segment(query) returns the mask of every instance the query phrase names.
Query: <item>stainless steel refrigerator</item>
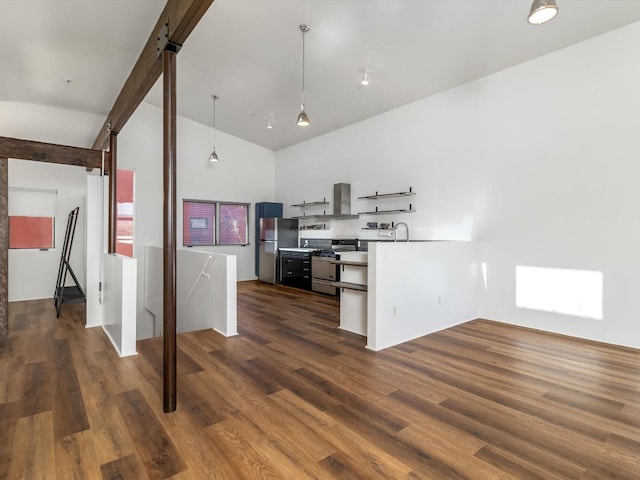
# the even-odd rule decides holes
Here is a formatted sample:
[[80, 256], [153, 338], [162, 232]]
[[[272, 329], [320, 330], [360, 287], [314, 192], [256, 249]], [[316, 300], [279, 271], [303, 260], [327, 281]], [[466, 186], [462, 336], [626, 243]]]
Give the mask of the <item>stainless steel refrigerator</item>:
[[298, 219], [273, 218], [261, 218], [260, 223], [259, 272], [259, 280], [273, 284], [277, 283], [279, 278], [278, 265], [278, 248], [293, 247], [298, 247]]

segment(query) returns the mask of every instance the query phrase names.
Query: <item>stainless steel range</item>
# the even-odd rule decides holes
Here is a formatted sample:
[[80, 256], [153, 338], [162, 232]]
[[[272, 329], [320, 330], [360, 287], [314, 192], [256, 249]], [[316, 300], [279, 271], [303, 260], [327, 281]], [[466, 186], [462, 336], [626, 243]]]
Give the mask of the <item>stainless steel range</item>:
[[333, 263], [339, 257], [340, 252], [349, 251], [355, 251], [357, 248], [357, 240], [331, 240], [331, 245], [326, 245], [312, 253], [312, 263], [311, 267], [312, 277], [312, 290], [318, 292], [333, 295], [338, 295], [339, 289], [325, 282], [337, 282], [339, 279], [339, 267]]

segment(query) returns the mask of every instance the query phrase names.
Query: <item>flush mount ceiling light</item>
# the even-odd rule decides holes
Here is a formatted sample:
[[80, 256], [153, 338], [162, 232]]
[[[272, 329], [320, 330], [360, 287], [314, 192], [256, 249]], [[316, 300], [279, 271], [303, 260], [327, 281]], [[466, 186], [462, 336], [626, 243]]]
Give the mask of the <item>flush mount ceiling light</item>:
[[368, 72], [369, 74], [368, 70], [364, 70], [363, 75], [361, 82], [360, 82], [362, 86], [367, 86], [369, 85]]
[[302, 33], [302, 86], [301, 105], [301, 109], [297, 119], [297, 125], [303, 127], [309, 126], [310, 122], [308, 116], [305, 110], [304, 96], [305, 90], [305, 35], [311, 29], [305, 24], [300, 24], [299, 27]]
[[528, 17], [528, 21], [530, 24], [539, 25], [544, 23], [554, 18], [558, 12], [558, 8], [555, 0], [533, 0], [530, 12]]
[[213, 163], [218, 162], [219, 158], [216, 152], [216, 100], [219, 98], [215, 95], [211, 95], [213, 103], [213, 150], [209, 157], [209, 161]]

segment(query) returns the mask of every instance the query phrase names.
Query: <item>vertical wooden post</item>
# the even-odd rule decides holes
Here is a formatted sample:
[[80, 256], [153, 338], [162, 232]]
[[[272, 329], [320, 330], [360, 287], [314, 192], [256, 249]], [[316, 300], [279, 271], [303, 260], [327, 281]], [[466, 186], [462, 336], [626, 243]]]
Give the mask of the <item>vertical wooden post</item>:
[[176, 380], [176, 52], [166, 48], [162, 53], [163, 69], [163, 212], [164, 216], [163, 227], [163, 358], [164, 365], [163, 382], [163, 406], [164, 412], [172, 412], [176, 410], [177, 389]]
[[8, 230], [8, 158], [0, 158], [0, 336], [8, 335], [8, 255], [9, 237]]
[[108, 222], [108, 253], [116, 253], [116, 247], [117, 215], [117, 133], [111, 131], [110, 136], [110, 157], [109, 180], [109, 204], [108, 213], [109, 217]]

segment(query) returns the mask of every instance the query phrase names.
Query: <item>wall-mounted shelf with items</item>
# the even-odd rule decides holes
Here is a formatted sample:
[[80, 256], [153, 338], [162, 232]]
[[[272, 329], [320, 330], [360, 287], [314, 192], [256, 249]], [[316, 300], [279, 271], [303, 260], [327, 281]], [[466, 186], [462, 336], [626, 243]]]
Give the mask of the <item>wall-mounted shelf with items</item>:
[[308, 202], [304, 201], [301, 203], [297, 204], [293, 204], [290, 206], [294, 207], [298, 207], [302, 208], [318, 206], [328, 205], [331, 203], [327, 201], [325, 197], [322, 201], [318, 201]]
[[401, 192], [387, 193], [382, 193], [377, 192], [373, 195], [368, 195], [366, 196], [356, 197], [360, 200], [366, 200], [381, 199], [399, 197], [414, 196], [416, 192], [413, 192], [411, 186], [408, 191]]
[[297, 230], [329, 230], [329, 229], [326, 224], [310, 224], [306, 225], [300, 225]]
[[[370, 195], [358, 197], [359, 200], [376, 200], [392, 198], [414, 196], [415, 192], [414, 193], [411, 186], [408, 191], [388, 193], [380, 193], [376, 191], [375, 195]], [[372, 211], [359, 212], [359, 215], [371, 215], [394, 214], [411, 213], [415, 212], [410, 203], [408, 209], [392, 209], [382, 210], [377, 206]]]
[[392, 231], [395, 229], [394, 226], [394, 222], [389, 223], [381, 222], [382, 223], [374, 222], [368, 222], [366, 226], [361, 229], [364, 230], [387, 231]]

